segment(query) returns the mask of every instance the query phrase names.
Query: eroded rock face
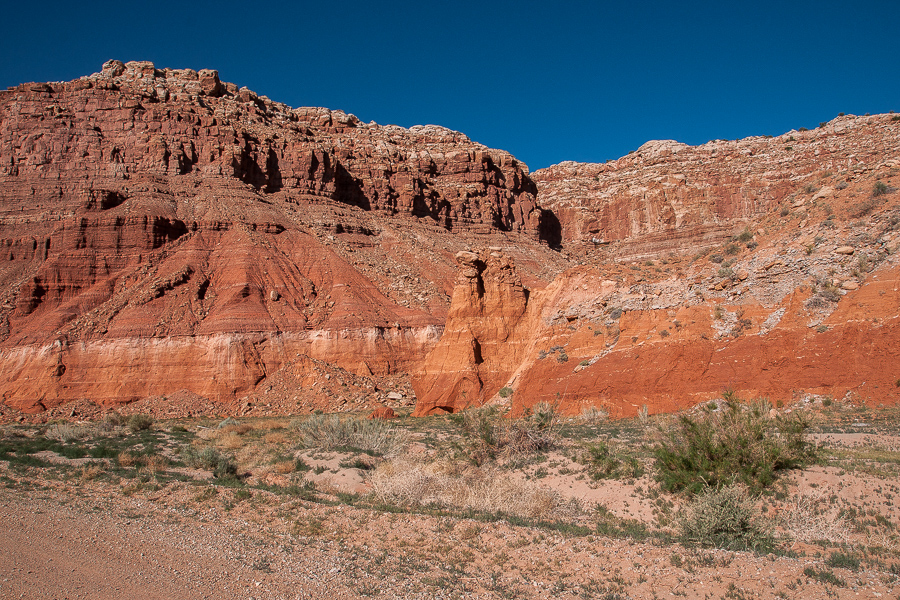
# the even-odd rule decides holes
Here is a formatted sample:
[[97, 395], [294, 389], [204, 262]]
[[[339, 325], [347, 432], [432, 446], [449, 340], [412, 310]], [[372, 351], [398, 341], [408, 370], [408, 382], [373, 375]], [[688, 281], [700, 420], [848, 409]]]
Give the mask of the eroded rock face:
[[[622, 158], [602, 164], [566, 162], [533, 172], [542, 206], [552, 211], [560, 223], [560, 244], [575, 256], [591, 256], [609, 246], [609, 257], [643, 259], [686, 248], [715, 247], [740, 227], [798, 200], [829, 201], [843, 181], [875, 169], [888, 157], [896, 157], [900, 134], [892, 115], [856, 116], [841, 116], [815, 130], [791, 131], [776, 137], [752, 137], [736, 141], [718, 140], [694, 147], [669, 140], [651, 141]], [[820, 175], [826, 172], [845, 175], [830, 186], [819, 184]], [[796, 195], [807, 186], [815, 187], [817, 191]]]
[[[416, 415], [458, 410], [487, 403], [509, 404], [515, 416], [544, 401], [571, 416], [595, 406], [615, 417], [633, 416], [645, 405], [651, 414], [681, 410], [731, 390], [742, 398], [765, 397], [778, 404], [827, 397], [877, 405], [900, 403], [900, 191], [900, 171], [890, 156], [869, 173], [859, 175], [827, 202], [807, 203], [802, 211], [770, 214], [754, 223], [757, 233], [742, 233], [711, 252], [667, 254], [654, 261], [602, 261], [568, 270], [543, 289], [528, 294], [524, 312], [521, 294], [494, 294], [501, 302], [481, 303], [475, 271], [484, 282], [492, 280], [482, 254], [461, 256], [463, 276], [457, 285], [443, 337], [414, 379], [419, 400]], [[472, 358], [476, 347], [503, 347], [481, 363]], [[883, 182], [893, 192], [873, 196], [874, 182]], [[511, 271], [503, 279], [514, 281]]]
[[453, 256], [472, 236], [521, 238], [534, 276], [547, 277], [545, 262], [563, 266], [558, 259], [539, 260], [543, 216], [526, 170], [510, 154], [475, 144], [459, 133], [435, 126], [404, 128], [363, 123], [350, 114], [319, 108], [291, 108], [219, 79], [216, 71], [157, 69], [152, 63], [108, 61], [100, 73], [65, 83], [25, 84], [0, 93], [0, 392], [7, 404], [31, 413], [86, 396], [106, 406], [183, 389], [226, 403], [247, 393], [297, 354], [331, 362], [354, 373], [379, 376], [405, 370], [432, 347], [440, 333], [454, 274]]
[[456, 412], [471, 406], [480, 406], [501, 388], [516, 361], [517, 342], [509, 338], [527, 308], [528, 295], [509, 259], [498, 246], [478, 253], [463, 250], [455, 256], [460, 268], [443, 335], [439, 343], [426, 357], [423, 365], [413, 378], [412, 383], [418, 400], [414, 414], [418, 416]]

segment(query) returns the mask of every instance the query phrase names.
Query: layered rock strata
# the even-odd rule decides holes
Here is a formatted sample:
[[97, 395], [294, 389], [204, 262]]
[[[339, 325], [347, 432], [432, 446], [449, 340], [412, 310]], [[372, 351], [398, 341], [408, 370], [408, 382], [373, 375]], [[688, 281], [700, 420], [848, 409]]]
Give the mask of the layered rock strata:
[[[500, 278], [483, 269], [484, 284], [472, 285], [464, 274], [455, 291], [444, 334], [413, 381], [418, 396], [417, 415], [453, 412], [487, 403], [508, 404], [517, 415], [544, 401], [573, 416], [597, 407], [616, 417], [633, 415], [646, 406], [650, 414], [675, 411], [718, 396], [728, 389], [743, 398], [765, 397], [778, 404], [826, 397], [876, 405], [900, 402], [900, 191], [900, 170], [888, 159], [870, 172], [829, 174], [819, 181], [820, 188], [803, 191], [787, 210], [777, 210], [759, 219], [754, 226], [709, 251], [665, 255], [649, 261], [599, 261], [567, 271], [542, 290], [517, 295], [485, 312], [477, 290], [500, 286]], [[480, 347], [504, 344], [492, 361], [474, 362], [470, 349], [476, 340]], [[476, 325], [496, 322], [504, 327], [476, 329]], [[848, 182], [841, 190], [830, 178]], [[832, 189], [823, 198], [818, 191]], [[502, 280], [515, 280], [510, 272]]]
[[574, 255], [588, 258], [608, 248], [608, 257], [644, 259], [688, 247], [715, 247], [740, 227], [766, 215], [785, 203], [795, 201], [797, 191], [816, 184], [823, 172], [845, 174], [844, 179], [876, 170], [886, 159], [897, 158], [900, 133], [895, 115], [853, 116], [841, 116], [813, 130], [793, 130], [778, 136], [757, 136], [734, 141], [716, 140], [695, 147], [669, 140], [650, 141], [622, 158], [601, 164], [566, 162], [533, 172], [542, 206], [552, 211], [561, 226], [559, 243]]
[[[184, 389], [224, 403], [242, 396], [299, 354], [324, 361], [363, 375], [384, 375], [406, 370], [432, 346], [439, 335], [452, 287], [453, 255], [473, 237], [515, 239], [541, 256], [542, 214], [525, 167], [508, 154], [473, 143], [463, 135], [437, 126], [405, 128], [362, 123], [352, 115], [321, 108], [293, 109], [218, 79], [216, 71], [157, 69], [152, 63], [109, 61], [99, 73], [70, 82], [24, 84], [0, 93], [0, 393], [8, 405], [30, 413], [86, 397], [108, 406]], [[555, 260], [530, 259], [531, 273], [539, 281]]]

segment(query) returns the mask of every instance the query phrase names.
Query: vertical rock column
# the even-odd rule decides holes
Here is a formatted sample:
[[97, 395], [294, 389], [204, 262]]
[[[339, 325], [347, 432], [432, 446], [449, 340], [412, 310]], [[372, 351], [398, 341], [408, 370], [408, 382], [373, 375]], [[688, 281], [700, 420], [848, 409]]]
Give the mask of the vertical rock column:
[[444, 334], [435, 348], [426, 357], [420, 370], [413, 376], [412, 383], [418, 399], [414, 415], [419, 416], [459, 411], [472, 406], [481, 406], [500, 389], [517, 365], [517, 346], [508, 343], [511, 333], [525, 312], [528, 295], [510, 261], [499, 248], [490, 248], [479, 253], [464, 251], [455, 255], [460, 271], [453, 293]]

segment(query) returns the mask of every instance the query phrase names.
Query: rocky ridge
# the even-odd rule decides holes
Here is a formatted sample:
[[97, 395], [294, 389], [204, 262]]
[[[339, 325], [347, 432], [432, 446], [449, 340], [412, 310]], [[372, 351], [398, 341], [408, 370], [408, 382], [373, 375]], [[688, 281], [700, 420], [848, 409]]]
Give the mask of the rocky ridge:
[[[732, 208], [705, 221], [710, 205], [698, 200], [685, 201], [684, 219], [627, 231], [629, 219], [611, 220], [610, 229], [586, 233], [613, 237], [621, 234], [620, 242], [579, 244], [576, 238], [618, 203], [630, 214], [655, 210], [652, 197], [643, 202], [620, 190], [619, 196], [600, 185], [598, 195], [583, 199], [574, 190], [594, 190], [596, 173], [616, 178], [624, 166], [564, 164], [535, 174], [541, 193], [551, 188], [549, 207], [568, 200], [583, 220], [562, 218], [566, 252], [582, 264], [563, 273], [548, 286], [511, 302], [478, 318], [485, 323], [514, 311], [516, 318], [504, 320], [500, 361], [473, 361], [467, 349], [473, 344], [490, 345], [496, 338], [480, 336], [469, 315], [483, 300], [466, 282], [457, 287], [443, 336], [413, 381], [419, 399], [416, 415], [450, 412], [485, 403], [510, 406], [517, 415], [544, 401], [571, 415], [597, 407], [617, 416], [678, 410], [730, 390], [743, 397], [765, 397], [782, 404], [817, 395], [878, 404], [900, 401], [900, 264], [897, 252], [900, 247], [900, 117], [839, 118], [859, 126], [847, 134], [850, 147], [864, 147], [868, 138], [880, 140], [843, 167], [830, 158], [816, 169], [812, 159], [768, 177], [783, 183], [768, 189], [773, 197], [745, 212]], [[673, 175], [697, 169], [696, 154], [707, 150], [662, 143], [643, 146], [658, 152], [659, 163], [640, 178], [666, 177], [684, 183]], [[750, 159], [732, 167], [731, 187], [741, 191], [749, 187], [742, 174], [766, 167]], [[834, 123], [802, 135], [810, 147], [832, 142]], [[478, 388], [477, 397], [445, 392], [458, 382], [491, 382]], [[761, 140], [743, 140], [725, 145], [725, 155], [733, 156]], [[487, 268], [481, 290], [500, 285], [512, 276], [497, 277]], [[692, 237], [690, 218], [717, 234]], [[549, 173], [564, 173], [571, 179], [548, 183]], [[624, 158], [620, 162], [634, 167], [642, 157]], [[442, 372], [438, 365], [457, 365]]]
[[411, 405], [417, 395], [416, 414], [452, 411], [489, 402], [507, 404], [519, 413], [544, 400], [569, 413], [600, 406], [615, 415], [677, 409], [731, 388], [784, 401], [812, 394], [856, 397], [871, 402], [896, 402], [897, 250], [900, 125], [897, 115], [842, 116], [813, 130], [691, 147], [668, 141], [649, 142], [630, 155], [602, 165], [564, 163], [532, 173], [510, 155], [438, 126], [404, 128], [366, 123], [339, 110], [289, 107], [219, 79], [216, 71], [158, 69], [150, 63], [108, 61], [101, 72], [72, 82], [22, 84], [0, 95], [0, 418], [84, 414], [123, 405], [172, 417], [220, 408], [224, 413], [259, 414]]
[[477, 238], [484, 243], [518, 241], [533, 284], [549, 280], [565, 263], [542, 243], [542, 214], [526, 169], [508, 154], [473, 143], [461, 134], [436, 126], [405, 128], [362, 123], [352, 115], [321, 108], [291, 108], [219, 79], [216, 71], [157, 69], [152, 63], [108, 61], [101, 72], [72, 82], [24, 84], [0, 93], [0, 369], [4, 402], [19, 411], [38, 412], [84, 397], [108, 406], [185, 389], [218, 402], [234, 403], [295, 358], [324, 378], [325, 372], [305, 356], [366, 377], [405, 372], [439, 337], [452, 286], [453, 255]]

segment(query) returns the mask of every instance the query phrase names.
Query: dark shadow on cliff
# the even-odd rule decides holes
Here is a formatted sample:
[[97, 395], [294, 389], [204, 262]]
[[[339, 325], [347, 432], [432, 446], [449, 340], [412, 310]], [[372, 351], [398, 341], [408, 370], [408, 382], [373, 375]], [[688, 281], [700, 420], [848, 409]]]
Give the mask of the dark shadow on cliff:
[[539, 228], [539, 240], [546, 242], [551, 249], [558, 250], [562, 248], [562, 240], [561, 223], [555, 214], [551, 211], [547, 209], [541, 209], [540, 223]]

